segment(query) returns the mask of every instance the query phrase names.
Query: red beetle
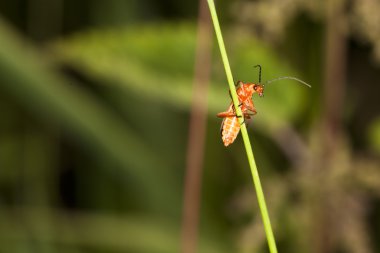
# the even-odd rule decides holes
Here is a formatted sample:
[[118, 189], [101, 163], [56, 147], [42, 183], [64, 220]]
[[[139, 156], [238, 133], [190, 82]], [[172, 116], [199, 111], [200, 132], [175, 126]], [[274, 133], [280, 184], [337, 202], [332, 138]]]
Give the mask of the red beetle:
[[[258, 93], [260, 97], [264, 97], [264, 86], [274, 81], [285, 79], [290, 79], [295, 80], [311, 88], [311, 86], [298, 78], [285, 76], [286, 77], [281, 77], [268, 81], [264, 84], [260, 84], [261, 80], [261, 66], [259, 65], [254, 66], [260, 68], [259, 75], [259, 84], [251, 83], [243, 83], [242, 81], [238, 81], [237, 84], [238, 87], [236, 91], [238, 96], [239, 104], [244, 118], [244, 122], [252, 118], [250, 117], [257, 113], [257, 112], [252, 99], [254, 93]], [[217, 117], [224, 118], [221, 125], [221, 133], [223, 142], [225, 146], [227, 146], [234, 142], [240, 130], [240, 124], [237, 117], [233, 102], [232, 101], [227, 111], [223, 112], [217, 114]]]

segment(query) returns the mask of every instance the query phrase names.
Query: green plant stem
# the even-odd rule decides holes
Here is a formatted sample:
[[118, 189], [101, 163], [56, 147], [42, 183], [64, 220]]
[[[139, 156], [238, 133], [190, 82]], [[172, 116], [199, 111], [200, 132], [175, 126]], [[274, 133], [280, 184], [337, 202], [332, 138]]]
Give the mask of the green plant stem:
[[207, 0], [209, 5], [210, 11], [216, 34], [217, 39], [219, 46], [230, 90], [236, 113], [239, 118], [239, 120], [241, 127], [241, 132], [243, 139], [252, 175], [253, 181], [257, 196], [259, 206], [262, 217], [270, 253], [277, 253], [277, 250], [274, 235], [272, 229], [268, 212], [266, 205], [265, 199], [260, 180], [252, 149], [244, 120], [239, 104], [239, 102], [235, 87], [233, 78], [226, 51], [224, 44], [222, 35], [215, 7], [213, 0]]

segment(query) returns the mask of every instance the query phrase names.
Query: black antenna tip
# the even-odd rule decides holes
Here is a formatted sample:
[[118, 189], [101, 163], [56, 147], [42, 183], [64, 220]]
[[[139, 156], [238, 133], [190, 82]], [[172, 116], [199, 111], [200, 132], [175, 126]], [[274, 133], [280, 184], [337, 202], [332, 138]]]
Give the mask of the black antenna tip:
[[254, 68], [259, 67], [259, 83], [261, 83], [261, 68], [262, 70], [261, 65], [258, 64], [258, 65], [253, 66], [256, 67]]

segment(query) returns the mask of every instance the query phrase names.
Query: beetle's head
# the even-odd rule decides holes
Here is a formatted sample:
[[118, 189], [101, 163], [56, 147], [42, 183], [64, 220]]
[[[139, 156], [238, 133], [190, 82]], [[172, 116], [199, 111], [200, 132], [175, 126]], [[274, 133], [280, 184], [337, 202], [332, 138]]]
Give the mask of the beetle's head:
[[254, 84], [253, 87], [254, 92], [258, 93], [259, 96], [262, 97], [264, 96], [264, 85], [260, 84]]

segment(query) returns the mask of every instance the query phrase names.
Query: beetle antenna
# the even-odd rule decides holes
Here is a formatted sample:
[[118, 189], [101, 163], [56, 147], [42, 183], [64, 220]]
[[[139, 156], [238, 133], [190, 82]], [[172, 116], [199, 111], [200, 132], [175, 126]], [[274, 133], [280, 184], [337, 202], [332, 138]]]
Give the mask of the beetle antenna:
[[259, 83], [261, 83], [261, 65], [257, 65], [253, 67], [256, 67], [254, 68], [259, 67]]
[[276, 81], [286, 79], [291, 79], [299, 82], [305, 85], [310, 88], [311, 88], [311, 85], [297, 78], [288, 76], [282, 76], [284, 77], [279, 77], [265, 82], [263, 85], [263, 86]]

